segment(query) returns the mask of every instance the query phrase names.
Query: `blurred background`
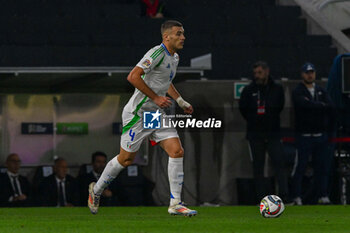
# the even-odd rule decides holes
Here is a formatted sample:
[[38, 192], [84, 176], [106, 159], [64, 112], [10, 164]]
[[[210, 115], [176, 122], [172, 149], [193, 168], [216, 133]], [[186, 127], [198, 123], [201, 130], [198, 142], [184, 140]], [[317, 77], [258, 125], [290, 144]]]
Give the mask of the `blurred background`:
[[[266, 61], [275, 80], [283, 86], [286, 102], [280, 117], [285, 139], [284, 146], [289, 171], [293, 169], [295, 158], [295, 147], [288, 138], [293, 137], [294, 118], [291, 97], [292, 90], [300, 80], [300, 67], [306, 62], [312, 62], [317, 68], [317, 83], [326, 88], [331, 79], [335, 87], [329, 91], [341, 112], [346, 112], [342, 116], [343, 136], [348, 134], [348, 122], [350, 66], [348, 58], [350, 50], [350, 1], [315, 0], [311, 1], [293, 0], [175, 0], [154, 1], [158, 4], [155, 12], [146, 8], [148, 0], [0, 0], [0, 163], [2, 172], [6, 172], [6, 158], [11, 153], [17, 153], [22, 163], [20, 173], [33, 183], [52, 173], [50, 168], [59, 156], [67, 161], [70, 174], [74, 177], [91, 171], [91, 154], [96, 151], [104, 151], [109, 160], [119, 153], [121, 127], [121, 111], [135, 89], [125, 80], [129, 72], [149, 49], [161, 43], [160, 26], [166, 19], [178, 19], [184, 26], [186, 39], [184, 50], [179, 52], [180, 62], [174, 83], [184, 98], [194, 106], [194, 117], [203, 118], [213, 117], [224, 122], [221, 130], [179, 130], [185, 153], [185, 171], [184, 200], [193, 205], [212, 205], [255, 204], [253, 179], [248, 147], [245, 137], [245, 122], [238, 109], [238, 102], [242, 88], [251, 80], [253, 63], [259, 60]], [[134, 164], [128, 168], [117, 183], [119, 190], [125, 190], [124, 197], [129, 193], [137, 194], [140, 199], [121, 201], [114, 205], [167, 205], [169, 198], [167, 174], [167, 155], [158, 147], [145, 142]], [[344, 185], [349, 176], [347, 159], [341, 166], [335, 159], [331, 174], [330, 195], [334, 203], [341, 203], [341, 193], [346, 194], [349, 187]], [[265, 169], [268, 189], [274, 193], [275, 183], [269, 164]], [[349, 156], [348, 150], [339, 149], [337, 153], [345, 158]], [[174, 106], [169, 111], [183, 113]], [[312, 184], [312, 172], [306, 175]], [[341, 74], [336, 78], [332, 69]]]

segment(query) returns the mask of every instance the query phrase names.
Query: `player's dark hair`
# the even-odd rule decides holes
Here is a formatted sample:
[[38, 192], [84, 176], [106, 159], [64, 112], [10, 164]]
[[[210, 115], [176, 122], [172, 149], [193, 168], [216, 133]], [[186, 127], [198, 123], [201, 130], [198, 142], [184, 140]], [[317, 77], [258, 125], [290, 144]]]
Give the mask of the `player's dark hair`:
[[253, 69], [258, 68], [256, 67], [261, 67], [265, 70], [270, 68], [269, 67], [267, 63], [268, 62], [262, 61], [258, 61], [253, 64]]
[[162, 36], [163, 34], [166, 30], [170, 29], [175, 26], [177, 27], [181, 27], [183, 26], [179, 21], [173, 20], [168, 20], [164, 22], [161, 26], [161, 32]]
[[93, 153], [92, 156], [92, 163], [94, 163], [96, 159], [96, 157], [101, 156], [105, 158], [106, 159], [107, 159], [107, 155], [103, 152], [99, 151], [97, 151]]

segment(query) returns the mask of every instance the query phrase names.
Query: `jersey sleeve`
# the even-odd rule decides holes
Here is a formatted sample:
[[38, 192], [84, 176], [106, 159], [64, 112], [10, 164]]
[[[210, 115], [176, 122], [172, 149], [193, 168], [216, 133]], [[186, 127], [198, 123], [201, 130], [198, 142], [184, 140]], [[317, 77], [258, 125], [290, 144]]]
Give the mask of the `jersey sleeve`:
[[138, 67], [142, 68], [146, 74], [153, 70], [162, 59], [164, 50], [162, 47], [158, 47], [160, 48], [154, 48], [150, 49], [138, 63], [137, 66]]

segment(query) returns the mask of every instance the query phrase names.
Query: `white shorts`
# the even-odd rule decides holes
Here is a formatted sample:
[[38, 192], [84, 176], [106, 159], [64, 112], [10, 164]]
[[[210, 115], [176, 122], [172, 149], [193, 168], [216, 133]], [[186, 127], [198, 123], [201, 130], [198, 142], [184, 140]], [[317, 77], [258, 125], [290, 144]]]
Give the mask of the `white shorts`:
[[[174, 128], [169, 128], [149, 129], [145, 129], [143, 126], [143, 116], [141, 117], [135, 116], [134, 114], [123, 111], [123, 116], [122, 114], [123, 122], [123, 132], [121, 136], [121, 141], [120, 145], [125, 151], [132, 152], [137, 152], [139, 149], [143, 141], [147, 138], [158, 143], [159, 142], [169, 138], [178, 138], [177, 130]], [[129, 127], [124, 127], [127, 126]]]

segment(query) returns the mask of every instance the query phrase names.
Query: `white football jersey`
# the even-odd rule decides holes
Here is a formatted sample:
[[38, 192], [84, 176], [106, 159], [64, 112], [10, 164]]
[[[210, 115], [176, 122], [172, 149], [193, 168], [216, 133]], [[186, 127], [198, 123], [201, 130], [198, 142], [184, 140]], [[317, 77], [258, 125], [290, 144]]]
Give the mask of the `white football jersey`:
[[[150, 87], [157, 95], [161, 96], [165, 96], [173, 79], [174, 79], [179, 61], [179, 57], [177, 53], [172, 56], [169, 52], [164, 44], [162, 44], [154, 47], [147, 52], [137, 65], [139, 67], [143, 69], [145, 73], [142, 77], [148, 87]], [[134, 114], [136, 114], [141, 117], [144, 111], [156, 111], [157, 109], [162, 110], [156, 104], [139, 90], [136, 87], [134, 93], [124, 108], [124, 111]]]

